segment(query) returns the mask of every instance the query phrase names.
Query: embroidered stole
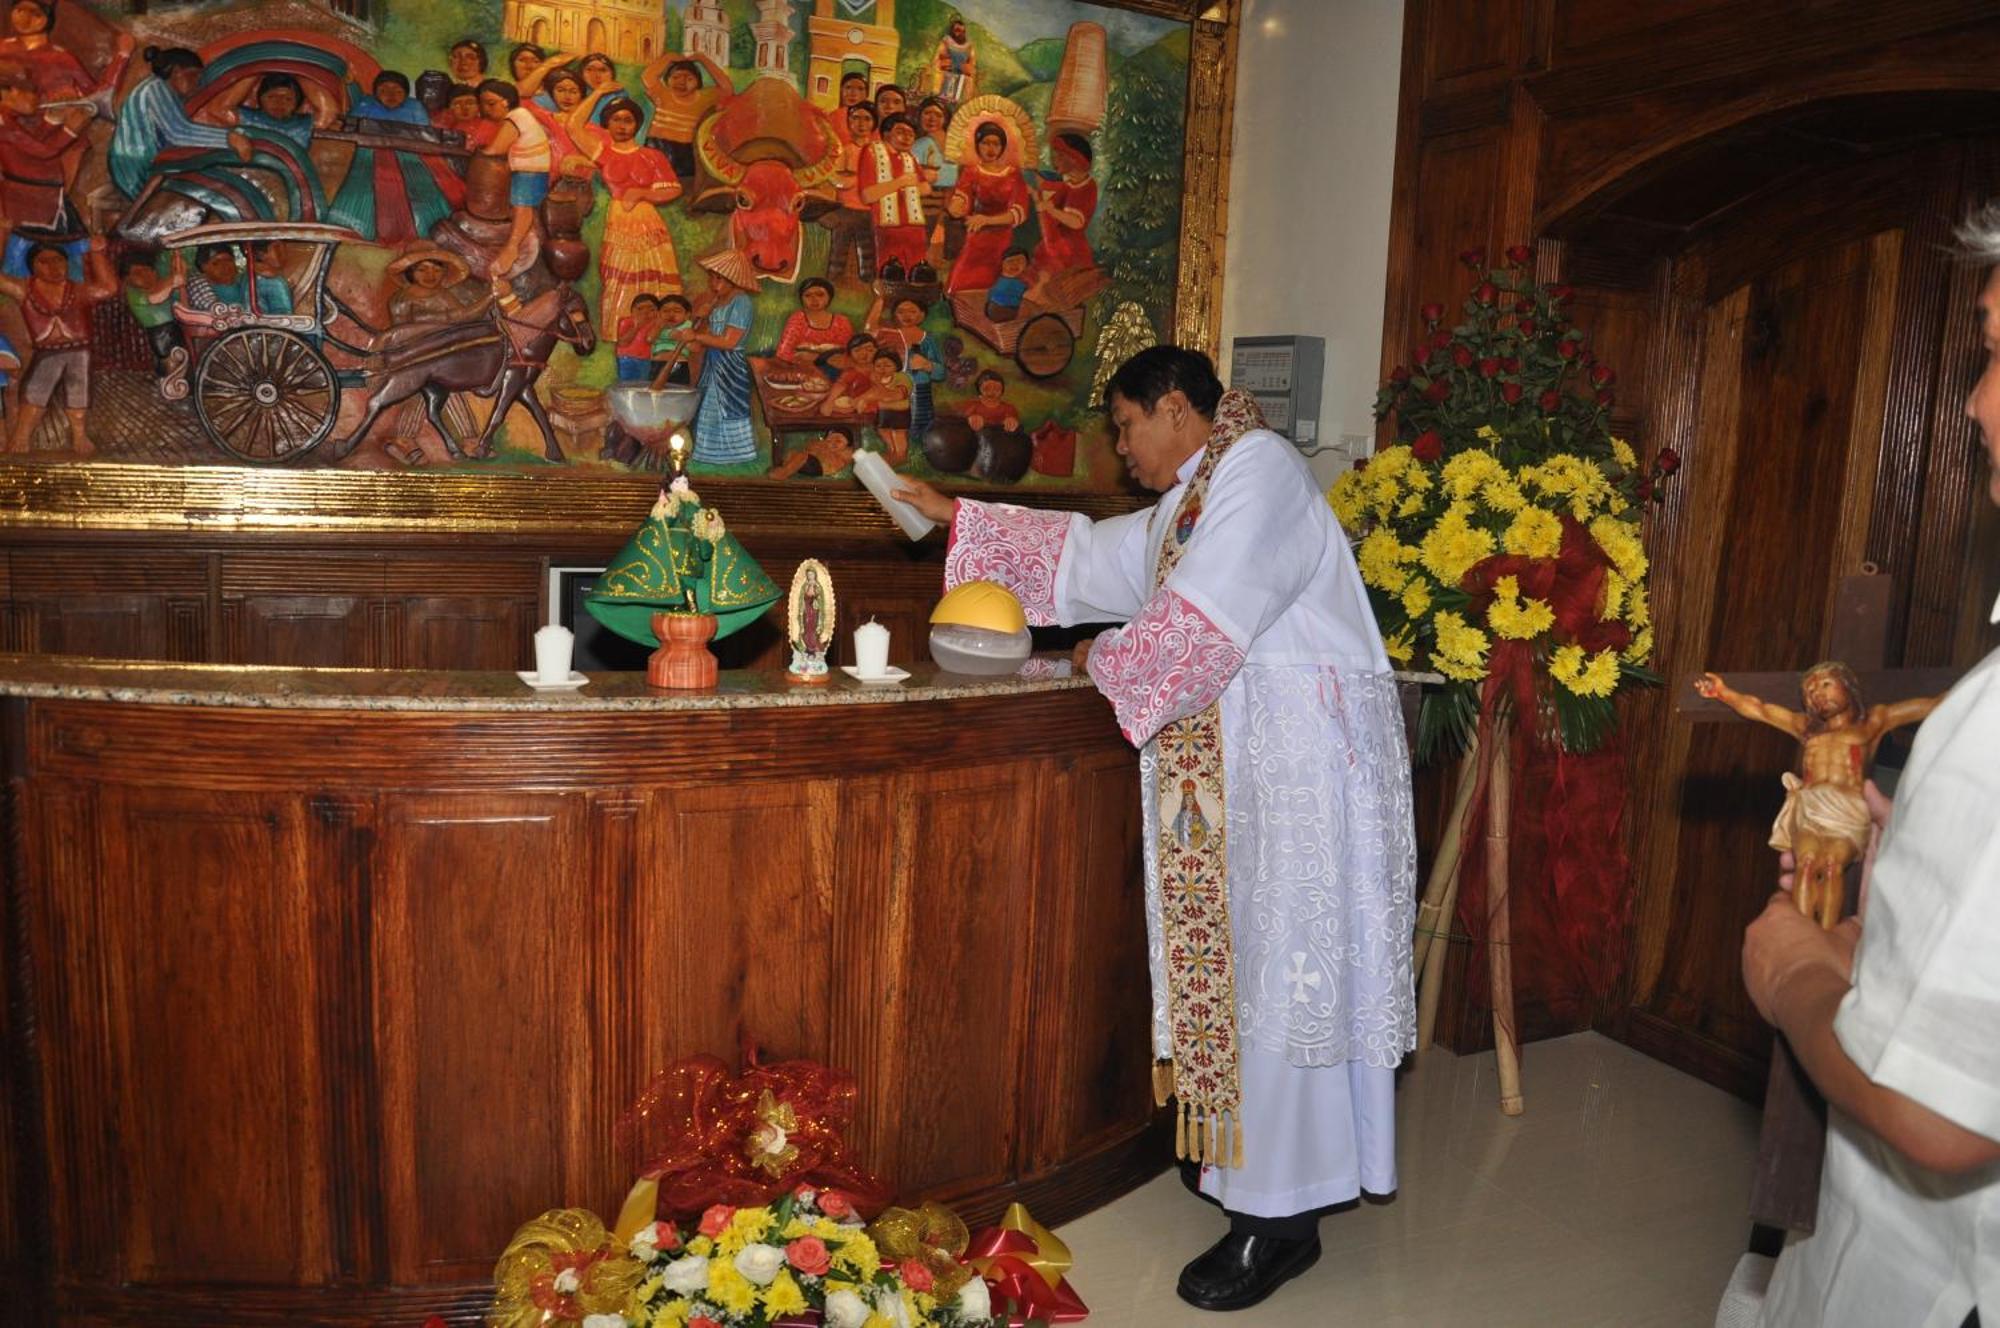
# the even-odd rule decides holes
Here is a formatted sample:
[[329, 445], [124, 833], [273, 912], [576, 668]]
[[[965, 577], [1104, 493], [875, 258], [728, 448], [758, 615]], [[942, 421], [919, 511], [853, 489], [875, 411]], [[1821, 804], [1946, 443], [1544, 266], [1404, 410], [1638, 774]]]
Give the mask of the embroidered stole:
[[[1147, 792], [1158, 810], [1157, 858], [1161, 887], [1171, 1058], [1154, 1066], [1155, 1099], [1163, 1106], [1170, 1092], [1176, 1100], [1176, 1156], [1220, 1166], [1243, 1166], [1244, 1149], [1240, 1116], [1241, 1087], [1233, 949], [1227, 873], [1223, 736], [1219, 698], [1199, 713], [1168, 723], [1156, 736], [1155, 787]], [[1231, 390], [1219, 401], [1203, 456], [1182, 496], [1156, 562], [1155, 589], [1166, 584], [1199, 521], [1212, 476], [1223, 455], [1245, 432], [1266, 426], [1259, 407], [1247, 393]]]

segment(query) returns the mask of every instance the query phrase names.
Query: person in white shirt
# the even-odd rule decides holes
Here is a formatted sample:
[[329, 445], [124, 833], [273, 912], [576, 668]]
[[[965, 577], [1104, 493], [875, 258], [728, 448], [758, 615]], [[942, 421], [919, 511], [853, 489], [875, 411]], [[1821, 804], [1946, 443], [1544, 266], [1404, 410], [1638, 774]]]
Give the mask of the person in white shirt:
[[1223, 390], [1206, 355], [1160, 345], [1138, 353], [1111, 378], [1105, 396], [1121, 453], [1139, 484], [1165, 494], [1154, 508], [1095, 522], [1079, 514], [947, 498], [914, 480], [898, 494], [952, 529], [946, 586], [981, 577], [1008, 586], [1036, 625], [1124, 622], [1078, 649], [1078, 657], [1140, 755], [1157, 1091], [1173, 1093], [1185, 1180], [1229, 1213], [1232, 1230], [1181, 1272], [1180, 1296], [1204, 1310], [1253, 1305], [1318, 1258], [1320, 1212], [1358, 1196], [1395, 1190], [1393, 1071], [1414, 1042], [1411, 960], [1415, 862], [1408, 758], [1393, 676], [1348, 545], [1297, 450], [1266, 427], [1251, 397]]
[[[1955, 686], [1920, 730], [1892, 810], [1870, 784], [1872, 808], [1887, 823], [1863, 887], [1864, 917], [1825, 933], [1780, 892], [1746, 933], [1743, 957], [1745, 983], [1760, 1012], [1781, 1031], [1832, 1109], [1815, 1231], [1792, 1239], [1778, 1262], [1761, 1316], [1768, 1328], [1954, 1328], [2000, 1321], [2000, 756], [2000, 651], [1994, 651]], [[2000, 506], [2000, 266], [1995, 266], [1978, 301], [1988, 362], [1965, 405], [1989, 459], [1988, 497]], [[1985, 264], [2000, 264], [2000, 203], [1968, 222], [1960, 240]]]

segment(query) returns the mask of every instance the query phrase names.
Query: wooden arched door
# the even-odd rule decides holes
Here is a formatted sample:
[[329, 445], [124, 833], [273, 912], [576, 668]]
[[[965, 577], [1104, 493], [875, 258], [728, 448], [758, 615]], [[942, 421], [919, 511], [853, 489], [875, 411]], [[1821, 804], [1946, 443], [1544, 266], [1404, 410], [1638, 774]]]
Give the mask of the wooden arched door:
[[[1985, 140], [1938, 141], [1797, 177], [1733, 203], [1686, 232], [1676, 252], [1645, 264], [1650, 292], [1584, 291], [1607, 311], [1608, 342], [1644, 360], [1646, 418], [1633, 422], [1649, 444], [1680, 450], [1684, 471], [1651, 530], [1662, 673], [1678, 688], [1697, 670], [1797, 670], [1825, 654], [1840, 581], [1871, 561], [1893, 580], [1887, 662], [1901, 666], [1968, 665], [1997, 642], [1985, 618], [2000, 583], [2000, 549], [1972, 430], [1959, 411], [1980, 355], [1971, 304], [1983, 274], [1949, 255], [1951, 224], [2000, 188], [2000, 154]], [[1759, 1090], [1770, 1034], [1744, 996], [1737, 965], [1742, 931], [1773, 890], [1775, 866], [1766, 840], [1796, 748], [1783, 734], [1751, 724], [1688, 724], [1662, 692], [1631, 708], [1634, 917], [1622, 1030], [1635, 1044], [1748, 1093]], [[1564, 258], [1581, 275], [1592, 269], [1590, 240], [1575, 241]]]

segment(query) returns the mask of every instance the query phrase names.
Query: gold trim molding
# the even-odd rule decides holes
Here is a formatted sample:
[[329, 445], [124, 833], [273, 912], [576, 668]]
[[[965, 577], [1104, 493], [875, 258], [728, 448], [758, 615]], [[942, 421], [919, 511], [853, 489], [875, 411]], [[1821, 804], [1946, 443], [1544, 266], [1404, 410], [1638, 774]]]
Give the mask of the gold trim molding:
[[[177, 529], [210, 532], [466, 532], [599, 535], [629, 531], [657, 492], [658, 477], [549, 470], [495, 472], [393, 472], [79, 462], [46, 464], [0, 462], [0, 531], [136, 531]], [[1219, 331], [1240, 0], [1091, 0], [1100, 4], [1191, 24], [1182, 186], [1180, 245], [1172, 335], [1177, 343], [1216, 353]], [[774, 531], [839, 531], [865, 536], [894, 529], [866, 495], [840, 487], [715, 477], [703, 484], [740, 529]], [[1136, 496], [1069, 489], [967, 490], [1031, 506], [1055, 506], [1103, 516], [1134, 509]]]

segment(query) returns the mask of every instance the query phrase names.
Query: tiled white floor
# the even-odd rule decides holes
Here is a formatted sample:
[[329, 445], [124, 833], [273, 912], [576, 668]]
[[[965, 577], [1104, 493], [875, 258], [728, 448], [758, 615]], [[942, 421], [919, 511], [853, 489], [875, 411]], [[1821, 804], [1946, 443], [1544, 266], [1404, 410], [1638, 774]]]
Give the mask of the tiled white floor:
[[1076, 1259], [1071, 1281], [1091, 1308], [1090, 1328], [1173, 1328], [1177, 1325], [1361, 1325], [1365, 1328], [1477, 1325], [1481, 1328], [1699, 1328], [1712, 1323], [1720, 1293], [1748, 1237], [1747, 1194], [1756, 1151], [1757, 1112], [1734, 1098], [1593, 1033], [1526, 1047], [1522, 1065], [1527, 1114], [1510, 1120], [1497, 1112], [1492, 1055], [1458, 1058], [1441, 1050], [1429, 1051], [1400, 1083], [1398, 1102], [1399, 1195], [1386, 1204], [1367, 1203], [1323, 1220], [1320, 1264], [1258, 1307], [1232, 1315], [1203, 1314], [1178, 1301], [1173, 1288], [1181, 1266], [1223, 1232], [1227, 1219], [1186, 1192], [1172, 1172], [1060, 1231]]

